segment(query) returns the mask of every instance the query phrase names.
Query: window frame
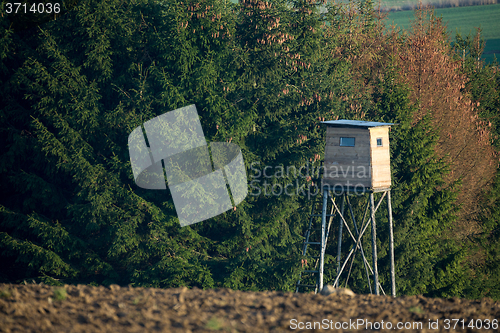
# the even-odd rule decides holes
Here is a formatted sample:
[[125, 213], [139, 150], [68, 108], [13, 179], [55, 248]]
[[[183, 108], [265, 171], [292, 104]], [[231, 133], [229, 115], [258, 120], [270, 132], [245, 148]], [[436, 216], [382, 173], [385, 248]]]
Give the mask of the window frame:
[[[355, 137], [340, 137], [339, 144], [340, 147], [355, 147]], [[343, 142], [343, 139], [353, 139], [352, 140], [352, 145], [347, 143], [349, 142]], [[349, 141], [350, 144], [350, 141], [350, 140]]]

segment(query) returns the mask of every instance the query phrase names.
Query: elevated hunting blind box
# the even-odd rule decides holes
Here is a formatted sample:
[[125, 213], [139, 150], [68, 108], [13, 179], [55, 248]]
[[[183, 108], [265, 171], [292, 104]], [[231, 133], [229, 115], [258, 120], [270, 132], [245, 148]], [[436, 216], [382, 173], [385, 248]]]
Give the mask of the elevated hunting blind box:
[[323, 181], [323, 186], [332, 190], [352, 191], [361, 192], [371, 191], [375, 192], [384, 191], [390, 188], [391, 182], [389, 138], [389, 130], [393, 123], [387, 123], [351, 120], [334, 120], [321, 122], [327, 126]]

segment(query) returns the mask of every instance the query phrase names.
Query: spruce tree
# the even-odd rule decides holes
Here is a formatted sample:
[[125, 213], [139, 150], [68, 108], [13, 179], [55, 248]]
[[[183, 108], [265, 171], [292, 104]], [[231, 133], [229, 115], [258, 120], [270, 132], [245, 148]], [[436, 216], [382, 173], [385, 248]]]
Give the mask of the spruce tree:
[[[64, 15], [41, 26], [27, 39], [3, 20], [0, 59], [2, 101], [1, 128], [1, 173], [6, 181], [1, 184], [0, 252], [7, 267], [1, 278], [15, 283], [27, 278], [50, 283], [115, 283], [157, 287], [196, 286], [201, 288], [224, 287], [252, 290], [293, 290], [301, 267], [300, 250], [312, 199], [319, 194], [318, 184], [313, 184], [313, 167], [318, 167], [324, 150], [324, 130], [319, 121], [341, 118], [400, 122], [393, 134], [394, 192], [398, 270], [401, 293], [424, 293], [432, 295], [461, 295], [465, 273], [457, 267], [464, 253], [438, 235], [454, 221], [454, 189], [441, 186], [446, 165], [433, 153], [437, 140], [428, 119], [412, 123], [415, 108], [408, 97], [409, 91], [395, 74], [379, 74], [386, 55], [381, 41], [365, 53], [373, 38], [381, 34], [380, 26], [373, 20], [371, 2], [364, 2], [361, 15], [338, 4], [329, 4], [327, 13], [319, 11], [323, 3], [312, 1], [274, 1], [246, 0], [236, 4], [214, 0], [198, 1], [95, 1], [81, 2]], [[191, 104], [196, 105], [207, 142], [233, 142], [243, 151], [249, 183], [249, 196], [232, 211], [181, 229], [170, 192], [141, 189], [134, 183], [127, 143], [128, 134], [146, 121], [164, 113]], [[381, 263], [387, 266], [387, 256], [382, 254]], [[381, 233], [382, 244], [388, 235]], [[332, 259], [330, 248], [326, 262]], [[363, 290], [358, 279], [354, 284]]]
[[[447, 238], [445, 232], [455, 222], [457, 212], [459, 208], [455, 203], [458, 187], [445, 187], [445, 178], [449, 168], [445, 160], [438, 156], [435, 149], [439, 139], [428, 116], [421, 118], [416, 124], [411, 120], [418, 109], [411, 101], [409, 88], [398, 76], [394, 62], [388, 64], [383, 80], [374, 96], [377, 112], [382, 120], [398, 123], [391, 132], [391, 151], [393, 179], [393, 214], [395, 229], [396, 277], [398, 294], [422, 294], [431, 296], [448, 297], [455, 295], [462, 295], [467, 283], [469, 271], [463, 265], [466, 253], [458, 244]], [[383, 252], [388, 253], [388, 234], [385, 230], [380, 236]], [[381, 265], [389, 272], [389, 256], [386, 254], [381, 257]], [[383, 273], [382, 281], [389, 281], [388, 273]]]
[[[460, 33], [456, 35], [454, 47], [457, 58], [461, 61], [461, 69], [469, 79], [463, 90], [469, 94], [472, 101], [477, 107], [482, 121], [487, 122], [491, 132], [490, 140], [498, 152], [499, 144], [499, 120], [498, 116], [500, 107], [500, 75], [497, 64], [486, 64], [480, 60], [484, 45], [484, 41], [481, 36], [481, 32], [479, 28], [474, 36], [470, 34], [464, 37]], [[470, 236], [468, 240], [472, 243], [470, 257], [474, 259], [469, 263], [474, 274], [474, 281], [467, 290], [467, 296], [473, 298], [491, 297], [497, 300], [500, 296], [498, 280], [499, 254], [500, 245], [498, 240], [499, 222], [498, 216], [499, 208], [499, 179], [497, 170], [497, 174], [490, 189], [481, 194], [481, 209], [478, 215], [481, 222], [481, 230]]]

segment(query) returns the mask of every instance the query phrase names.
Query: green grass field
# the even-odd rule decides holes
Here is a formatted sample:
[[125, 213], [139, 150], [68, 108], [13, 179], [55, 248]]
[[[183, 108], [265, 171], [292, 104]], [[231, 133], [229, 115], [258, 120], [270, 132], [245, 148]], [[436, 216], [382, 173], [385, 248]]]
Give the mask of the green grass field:
[[[464, 37], [470, 33], [475, 33], [475, 27], [481, 27], [483, 36], [486, 42], [483, 58], [489, 62], [493, 61], [494, 55], [500, 61], [500, 4], [495, 4], [491, 5], [486, 5], [448, 8], [439, 8], [434, 10], [437, 16], [442, 16], [444, 24], [447, 24], [447, 30], [453, 40], [458, 30]], [[394, 24], [405, 29], [410, 26], [410, 19], [413, 19], [413, 11], [399, 11], [390, 13], [385, 24]]]
[[[456, 7], [462, 6], [483, 5], [498, 3], [498, 0], [422, 0], [422, 5], [431, 5], [437, 8]], [[406, 10], [416, 8], [420, 5], [419, 4], [420, 0], [373, 0], [375, 7], [379, 5], [384, 8], [389, 8], [397, 10]], [[344, 2], [349, 0], [339, 0]]]
[[[435, 9], [436, 16], [443, 16], [443, 22], [447, 25], [447, 29], [451, 39], [454, 40], [457, 32], [461, 33], [464, 38], [470, 33], [475, 34], [476, 27], [481, 27], [483, 37], [486, 41], [484, 52], [482, 58], [489, 63], [493, 62], [495, 56], [500, 63], [500, 4], [490, 4], [488, 5], [481, 5], [457, 7], [439, 8]], [[410, 20], [413, 19], [413, 10], [407, 10], [405, 11], [391, 11], [386, 21], [386, 25], [394, 24], [402, 28], [407, 29], [410, 25]], [[373, 0], [376, 7], [379, 3], [382, 7], [389, 8], [400, 8], [409, 5], [418, 6], [419, 0]], [[464, 4], [465, 2], [478, 1], [482, 0], [422, 0], [423, 5], [431, 3], [442, 4], [453, 2]], [[338, 2], [349, 2], [349, 0], [334, 0]], [[239, 0], [229, 0], [236, 3]], [[483, 0], [484, 2], [493, 0]]]

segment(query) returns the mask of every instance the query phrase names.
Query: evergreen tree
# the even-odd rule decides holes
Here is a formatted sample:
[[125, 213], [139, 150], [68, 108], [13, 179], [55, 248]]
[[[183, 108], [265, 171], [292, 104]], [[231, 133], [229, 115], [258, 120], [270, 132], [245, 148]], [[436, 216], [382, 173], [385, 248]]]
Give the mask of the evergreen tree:
[[[456, 35], [454, 47], [457, 56], [461, 62], [461, 69], [469, 79], [463, 90], [469, 94], [474, 105], [476, 104], [481, 118], [491, 130], [491, 141], [498, 152], [499, 144], [499, 132], [500, 88], [500, 74], [496, 63], [488, 65], [480, 60], [484, 46], [484, 41], [481, 36], [481, 30], [478, 29], [475, 36], [469, 35], [464, 38], [460, 34]], [[481, 198], [481, 210], [478, 214], [481, 222], [481, 230], [468, 237], [473, 243], [470, 265], [474, 273], [474, 282], [470, 285], [467, 296], [473, 298], [491, 297], [497, 300], [500, 296], [498, 274], [500, 246], [498, 239], [499, 223], [499, 179], [497, 170], [497, 174], [490, 189], [484, 192]]]
[[[467, 267], [463, 267], [466, 252], [446, 237], [445, 231], [454, 223], [458, 207], [454, 204], [457, 193], [456, 189], [443, 186], [448, 167], [444, 161], [436, 154], [435, 147], [439, 139], [427, 115], [414, 124], [412, 120], [418, 109], [410, 100], [410, 89], [399, 79], [394, 67], [389, 65], [383, 80], [374, 97], [377, 102], [376, 111], [383, 120], [398, 123], [391, 132], [391, 149], [393, 180], [393, 205], [395, 229], [396, 276], [398, 294], [425, 294], [430, 296], [449, 297], [453, 295], [463, 295], [463, 290], [467, 285], [468, 272]], [[388, 235], [386, 231], [380, 234], [382, 252], [388, 253]], [[386, 254], [381, 256], [382, 267], [386, 267], [385, 272], [389, 272], [389, 256]], [[389, 281], [389, 274], [383, 274], [382, 281]]]
[[[2, 98], [0, 168], [5, 180], [0, 186], [0, 252], [6, 267], [1, 278], [15, 283], [27, 278], [50, 283], [114, 283], [156, 287], [197, 286], [202, 288], [223, 287], [252, 290], [293, 290], [301, 267], [300, 251], [312, 198], [320, 193], [311, 177], [324, 152], [324, 129], [318, 121], [342, 118], [400, 122], [393, 132], [394, 205], [399, 293], [460, 296], [466, 286], [467, 271], [460, 266], [466, 253], [442, 235], [454, 221], [454, 187], [442, 182], [447, 166], [434, 151], [439, 140], [430, 117], [415, 117], [417, 107], [397, 71], [386, 65], [390, 48], [384, 48], [381, 25], [374, 19], [371, 1], [362, 2], [360, 11], [338, 4], [329, 4], [327, 13], [319, 11], [323, 3], [309, 0], [277, 1], [244, 0], [237, 4], [219, 0], [117, 1], [80, 1], [70, 12], [27, 33], [11, 28], [6, 18], [1, 17], [0, 68]], [[141, 189], [134, 184], [127, 144], [128, 134], [146, 121], [164, 113], [191, 104], [196, 104], [207, 142], [235, 142], [243, 151], [249, 182], [249, 196], [234, 210], [181, 229], [170, 192]], [[381, 265], [388, 265], [385, 231], [380, 233]], [[489, 269], [493, 274], [496, 246], [488, 237]], [[359, 271], [352, 285], [363, 292]], [[491, 224], [487, 235], [495, 234], [496, 227]], [[333, 259], [329, 248], [327, 264]], [[389, 276], [381, 274], [383, 284]]]
[[[2, 215], [2, 254], [12, 263], [5, 279], [36, 278], [53, 283], [62, 278], [64, 282], [127, 283], [149, 286], [195, 285], [200, 287], [225, 286], [236, 288], [290, 289], [298, 268], [298, 248], [303, 226], [305, 198], [300, 196], [251, 196], [237, 209], [196, 225], [180, 228], [170, 195], [137, 188], [133, 183], [126, 142], [129, 133], [143, 122], [167, 111], [189, 104], [197, 104], [208, 141], [233, 141], [242, 148], [248, 166], [257, 161], [263, 166], [296, 165], [297, 169], [319, 155], [323, 141], [316, 122], [324, 113], [318, 105], [322, 98], [315, 89], [328, 87], [328, 82], [316, 74], [323, 66], [316, 52], [319, 46], [319, 16], [311, 4], [297, 3], [300, 14], [288, 13], [283, 3], [271, 19], [264, 12], [271, 4], [255, 3], [249, 15], [275, 26], [275, 52], [247, 47], [258, 37], [244, 37], [250, 32], [236, 25], [238, 10], [228, 3], [210, 2], [184, 4], [174, 1], [161, 4], [142, 2], [94, 2], [84, 2], [63, 17], [42, 27], [33, 45], [37, 51], [21, 60], [23, 65], [7, 75], [18, 91], [15, 101], [25, 99], [22, 112], [10, 113], [3, 119], [6, 147], [3, 153], [3, 172], [10, 181], [3, 186]], [[283, 187], [298, 177], [275, 175], [268, 181]], [[290, 102], [286, 97], [291, 84], [297, 87]], [[306, 185], [306, 177], [299, 178], [296, 187]], [[313, 82], [309, 88], [303, 84], [312, 78]], [[19, 140], [14, 133], [20, 133], [26, 138]], [[317, 70], [305, 71], [306, 67], [316, 66]], [[21, 123], [11, 126], [15, 116]]]
[[[2, 154], [4, 163], [3, 172], [9, 180], [2, 191], [7, 194], [2, 203], [2, 253], [8, 261], [15, 262], [7, 276], [11, 280], [21, 278], [38, 278], [46, 282], [56, 283], [56, 279], [101, 283], [128, 283], [141, 280], [138, 273], [139, 267], [168, 266], [172, 273], [163, 277], [163, 281], [148, 280], [149, 284], [183, 284], [187, 279], [201, 286], [212, 283], [197, 260], [188, 261], [193, 254], [167, 236], [153, 248], [152, 243], [167, 232], [168, 223], [175, 226], [175, 218], [166, 216], [154, 203], [147, 202], [123, 184], [130, 183], [130, 164], [126, 162], [128, 158], [126, 140], [129, 132], [137, 122], [134, 109], [128, 109], [117, 97], [123, 82], [134, 82], [126, 90], [136, 88], [141, 82], [141, 65], [136, 63], [144, 54], [141, 7], [144, 3], [98, 2], [86, 2], [65, 16], [42, 27], [37, 42], [37, 52], [21, 60], [25, 62], [10, 78], [22, 97], [28, 101], [15, 113], [19, 121], [12, 126], [10, 113], [4, 119], [4, 133], [7, 144]], [[132, 107], [140, 107], [142, 91], [138, 88], [132, 96]], [[143, 120], [154, 115], [145, 106], [137, 116]], [[177, 253], [177, 258], [164, 249]], [[159, 254], [163, 260], [154, 260]]]

